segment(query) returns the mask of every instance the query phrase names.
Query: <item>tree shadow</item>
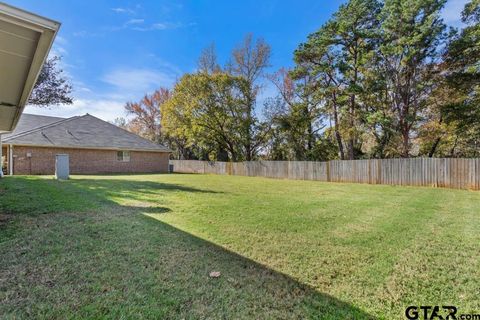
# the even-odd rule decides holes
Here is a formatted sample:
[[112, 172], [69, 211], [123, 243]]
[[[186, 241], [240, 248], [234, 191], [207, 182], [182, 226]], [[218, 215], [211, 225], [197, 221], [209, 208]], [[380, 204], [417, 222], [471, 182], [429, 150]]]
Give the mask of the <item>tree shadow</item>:
[[155, 214], [164, 214], [168, 213], [172, 211], [170, 208], [162, 206], [134, 206], [118, 205], [120, 210], [125, 213], [128, 213], [143, 214], [147, 216]]
[[[222, 192], [211, 190], [194, 188], [178, 184], [149, 181], [124, 180], [122, 179], [96, 179], [76, 178], [68, 181], [68, 182], [79, 187], [85, 186], [89, 186], [97, 191], [104, 192], [115, 192], [119, 193], [126, 190], [131, 190], [138, 191], [149, 194], [154, 194], [160, 190], [165, 191], [175, 191], [199, 193], [209, 193], [213, 194]], [[114, 183], [115, 189], [111, 190], [112, 183]]]
[[[198, 257], [198, 261], [193, 262], [192, 270], [207, 277], [210, 271], [219, 271], [222, 275], [217, 279], [208, 279], [212, 282], [218, 282], [216, 289], [221, 295], [228, 291], [229, 299], [239, 305], [245, 305], [245, 310], [235, 310], [237, 306], [229, 306], [236, 311], [247, 312], [247, 318], [316, 319], [377, 319], [376, 317], [346, 302], [340, 300], [328, 294], [320, 292], [314, 288], [297, 280], [286, 274], [272, 269], [267, 266], [209, 241], [186, 232], [155, 218], [152, 214], [168, 212], [169, 208], [148, 208], [130, 207], [126, 210], [133, 210], [142, 214], [154, 227], [162, 229], [174, 234], [178, 245], [182, 247], [189, 247]], [[254, 311], [248, 307], [250, 303], [255, 305]]]
[[221, 192], [212, 190], [195, 188], [178, 184], [149, 181], [143, 181], [116, 179], [97, 179], [77, 178], [65, 181], [61, 181], [31, 176], [15, 176], [1, 179], [2, 189], [0, 193], [0, 212], [7, 213], [34, 215], [61, 212], [84, 212], [97, 210], [106, 206], [118, 205], [113, 199], [121, 199], [148, 204], [148, 206], [155, 206], [158, 201], [157, 197], [167, 193], [179, 192], [212, 194]]

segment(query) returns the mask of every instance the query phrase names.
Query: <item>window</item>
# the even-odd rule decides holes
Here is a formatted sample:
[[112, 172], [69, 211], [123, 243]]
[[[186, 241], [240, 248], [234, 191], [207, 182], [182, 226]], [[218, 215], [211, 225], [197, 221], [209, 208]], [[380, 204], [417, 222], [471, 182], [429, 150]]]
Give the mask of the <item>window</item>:
[[130, 160], [130, 152], [128, 151], [118, 151], [117, 154], [117, 160], [120, 161], [125, 162], [129, 162]]

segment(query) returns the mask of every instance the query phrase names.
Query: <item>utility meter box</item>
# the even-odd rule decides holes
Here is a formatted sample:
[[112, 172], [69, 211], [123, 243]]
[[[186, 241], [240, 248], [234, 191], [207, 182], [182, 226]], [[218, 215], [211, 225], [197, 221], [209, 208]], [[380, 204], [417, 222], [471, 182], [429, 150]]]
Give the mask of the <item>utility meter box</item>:
[[62, 180], [66, 180], [69, 179], [69, 155], [67, 154], [57, 154], [56, 156], [55, 169], [55, 175], [56, 179]]

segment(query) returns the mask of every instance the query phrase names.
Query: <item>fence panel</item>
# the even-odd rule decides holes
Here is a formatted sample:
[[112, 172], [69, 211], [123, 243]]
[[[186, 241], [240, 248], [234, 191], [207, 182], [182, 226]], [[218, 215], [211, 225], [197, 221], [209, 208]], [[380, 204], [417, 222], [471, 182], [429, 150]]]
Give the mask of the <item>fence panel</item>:
[[174, 172], [191, 173], [205, 173], [205, 165], [203, 161], [189, 160], [170, 160], [170, 164], [174, 165]]
[[309, 180], [358, 183], [416, 186], [425, 186], [480, 190], [480, 159], [428, 158], [405, 158], [403, 159], [339, 160], [334, 160], [327, 162], [305, 161], [254, 161], [233, 163], [229, 162], [216, 162], [189, 160], [171, 160], [170, 163], [174, 165], [174, 172], [193, 173], [203, 173], [225, 175], [254, 176], [282, 179]]
[[213, 162], [208, 161], [204, 162], [204, 173], [212, 174], [216, 174], [223, 175], [227, 174], [226, 169], [226, 162]]

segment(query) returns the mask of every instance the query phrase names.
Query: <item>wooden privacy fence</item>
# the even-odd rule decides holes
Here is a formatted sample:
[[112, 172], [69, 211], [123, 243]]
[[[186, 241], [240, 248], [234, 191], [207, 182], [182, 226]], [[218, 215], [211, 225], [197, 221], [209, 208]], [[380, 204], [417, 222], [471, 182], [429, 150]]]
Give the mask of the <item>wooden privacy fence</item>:
[[169, 160], [174, 167], [174, 172], [185, 173], [201, 173], [225, 175], [254, 176], [285, 179], [314, 180], [318, 181], [341, 182], [417, 186], [444, 187], [451, 188], [480, 190], [480, 159], [434, 158], [406, 158], [404, 159], [340, 160], [324, 162], [306, 161], [272, 161], [228, 162], [215, 162], [191, 160]]

